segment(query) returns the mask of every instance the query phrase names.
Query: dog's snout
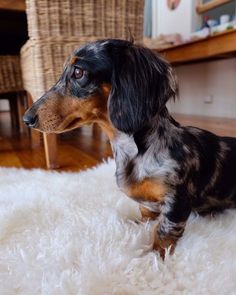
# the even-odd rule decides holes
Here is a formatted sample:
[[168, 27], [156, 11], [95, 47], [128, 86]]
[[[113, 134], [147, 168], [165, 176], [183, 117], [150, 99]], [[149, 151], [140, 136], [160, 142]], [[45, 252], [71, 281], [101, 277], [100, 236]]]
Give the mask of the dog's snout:
[[23, 121], [26, 125], [28, 127], [32, 127], [32, 128], [36, 127], [37, 121], [37, 115], [32, 116], [32, 115], [26, 113], [23, 117]]

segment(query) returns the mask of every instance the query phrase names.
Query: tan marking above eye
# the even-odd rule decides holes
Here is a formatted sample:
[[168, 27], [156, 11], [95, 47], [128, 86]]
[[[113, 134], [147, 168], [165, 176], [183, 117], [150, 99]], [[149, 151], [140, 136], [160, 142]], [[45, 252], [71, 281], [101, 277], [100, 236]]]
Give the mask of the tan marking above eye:
[[79, 58], [78, 56], [73, 56], [70, 61], [70, 64], [73, 65], [76, 63], [78, 63], [76, 62], [80, 59]]

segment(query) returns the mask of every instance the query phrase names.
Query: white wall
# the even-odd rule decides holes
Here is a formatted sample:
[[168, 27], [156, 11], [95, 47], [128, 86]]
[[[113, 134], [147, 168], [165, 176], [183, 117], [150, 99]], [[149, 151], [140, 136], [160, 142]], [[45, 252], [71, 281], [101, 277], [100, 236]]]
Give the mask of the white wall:
[[194, 0], [181, 0], [179, 6], [174, 10], [170, 10], [167, 6], [167, 1], [165, 0], [157, 1], [159, 0], [153, 0], [154, 2], [153, 9], [156, 10], [156, 21], [155, 18], [155, 11], [154, 14], [154, 26], [156, 26], [156, 35], [165, 34], [180, 33], [185, 39], [189, 37], [191, 33], [197, 29], [200, 25], [200, 17], [195, 13], [195, 9], [196, 1]]
[[[213, 116], [233, 118], [236, 118], [236, 59], [227, 59], [229, 60], [224, 60], [185, 66], [177, 67], [176, 71], [179, 82], [180, 90], [180, 99], [174, 103], [173, 102], [169, 103], [169, 109], [173, 112], [187, 114], [191, 114]], [[213, 95], [213, 104], [208, 104], [204, 103], [204, 98], [209, 95]]]

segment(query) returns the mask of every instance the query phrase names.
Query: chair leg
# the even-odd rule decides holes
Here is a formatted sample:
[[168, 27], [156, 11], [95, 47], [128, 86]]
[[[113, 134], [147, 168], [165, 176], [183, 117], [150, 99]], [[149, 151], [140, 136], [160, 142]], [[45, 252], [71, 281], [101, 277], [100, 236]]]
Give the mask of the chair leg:
[[26, 93], [21, 91], [17, 93], [17, 105], [19, 117], [19, 121], [20, 131], [21, 133], [28, 134], [29, 132], [29, 128], [27, 128], [23, 122], [22, 118], [27, 108], [26, 99]]
[[9, 99], [10, 109], [11, 118], [11, 122], [12, 128], [15, 133], [18, 133], [19, 131], [19, 117], [17, 105], [17, 97], [15, 93], [11, 93], [11, 94], [8, 99]]
[[[49, 134], [43, 133], [43, 138], [44, 148], [46, 160], [46, 165], [48, 169], [54, 169], [59, 168], [57, 153], [57, 138], [56, 134]], [[38, 147], [40, 144], [40, 137], [41, 133], [37, 131], [33, 130], [31, 132], [32, 148]], [[28, 92], [27, 94], [28, 106], [32, 105], [33, 101], [32, 97]]]
[[[33, 129], [29, 129], [30, 131], [31, 142], [31, 146], [33, 149], [39, 147], [41, 142], [41, 136], [40, 132]], [[27, 104], [29, 108], [33, 103], [33, 100], [31, 95], [28, 91], [27, 93]]]
[[56, 134], [49, 134], [43, 133], [44, 149], [45, 149], [46, 163], [48, 169], [54, 169], [59, 168], [57, 153], [57, 138]]

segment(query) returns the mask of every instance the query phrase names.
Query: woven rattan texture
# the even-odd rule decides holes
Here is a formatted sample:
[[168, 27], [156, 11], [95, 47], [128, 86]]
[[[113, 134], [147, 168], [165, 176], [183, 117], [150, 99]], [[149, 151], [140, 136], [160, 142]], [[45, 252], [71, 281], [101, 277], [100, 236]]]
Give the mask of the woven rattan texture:
[[28, 28], [30, 38], [61, 37], [75, 36], [80, 37], [102, 37], [117, 38], [128, 39], [131, 33], [137, 42], [142, 42], [143, 36], [143, 12], [144, 0], [26, 0]]
[[58, 80], [59, 76], [62, 71], [64, 63], [73, 50], [90, 41], [107, 38], [111, 38], [130, 39], [131, 34], [136, 43], [142, 43], [143, 37], [143, 18], [144, 0], [60, 0], [26, 0], [26, 8], [28, 24], [28, 29], [30, 38], [21, 50], [21, 63], [22, 67], [24, 88], [30, 93], [35, 101]]
[[20, 60], [19, 56], [3, 55], [4, 56], [0, 56], [0, 94], [11, 92], [13, 92], [23, 90], [22, 79], [21, 73]]

